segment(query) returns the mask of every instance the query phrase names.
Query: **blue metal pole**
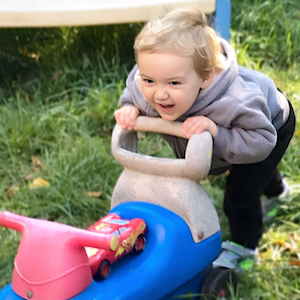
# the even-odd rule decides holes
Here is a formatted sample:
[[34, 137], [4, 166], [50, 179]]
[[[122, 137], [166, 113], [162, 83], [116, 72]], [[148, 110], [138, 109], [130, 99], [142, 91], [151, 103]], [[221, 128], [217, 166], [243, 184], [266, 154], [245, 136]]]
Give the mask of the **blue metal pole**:
[[231, 4], [230, 0], [216, 0], [216, 10], [215, 14], [214, 27], [216, 31], [220, 36], [228, 41], [229, 41], [230, 37], [230, 33], [231, 15]]

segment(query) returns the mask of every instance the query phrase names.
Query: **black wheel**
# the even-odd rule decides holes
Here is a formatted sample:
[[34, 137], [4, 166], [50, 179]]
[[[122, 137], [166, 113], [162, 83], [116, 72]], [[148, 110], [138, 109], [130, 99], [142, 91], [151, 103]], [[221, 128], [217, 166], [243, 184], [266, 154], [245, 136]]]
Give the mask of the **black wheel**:
[[146, 245], [146, 239], [144, 235], [142, 234], [140, 234], [136, 240], [134, 246], [135, 251], [139, 252], [140, 251], [144, 250]]
[[109, 275], [111, 271], [111, 265], [108, 260], [105, 260], [100, 263], [97, 273], [94, 277], [95, 280], [101, 280], [106, 279]]
[[201, 295], [198, 300], [215, 300], [221, 298], [229, 299], [231, 292], [231, 287], [235, 292], [237, 285], [237, 277], [234, 271], [230, 269], [218, 267], [219, 268], [212, 269], [205, 280], [202, 286], [201, 291]]

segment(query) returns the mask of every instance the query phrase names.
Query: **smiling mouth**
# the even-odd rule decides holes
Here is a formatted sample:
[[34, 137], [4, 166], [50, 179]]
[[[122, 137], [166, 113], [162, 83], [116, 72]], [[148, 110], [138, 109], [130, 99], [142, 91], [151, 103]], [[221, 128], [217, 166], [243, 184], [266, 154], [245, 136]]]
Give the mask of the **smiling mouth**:
[[162, 110], [171, 110], [174, 106], [175, 105], [163, 104], [159, 104], [159, 106], [160, 106]]

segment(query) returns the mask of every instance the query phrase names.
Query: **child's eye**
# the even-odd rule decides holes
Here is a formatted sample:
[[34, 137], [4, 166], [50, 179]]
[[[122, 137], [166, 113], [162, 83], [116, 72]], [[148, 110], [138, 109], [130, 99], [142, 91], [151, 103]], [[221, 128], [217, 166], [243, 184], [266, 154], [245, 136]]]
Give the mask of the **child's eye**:
[[172, 85], [179, 85], [180, 83], [176, 81], [173, 81], [169, 83]]
[[144, 79], [145, 82], [148, 83], [153, 83], [153, 80], [148, 79]]

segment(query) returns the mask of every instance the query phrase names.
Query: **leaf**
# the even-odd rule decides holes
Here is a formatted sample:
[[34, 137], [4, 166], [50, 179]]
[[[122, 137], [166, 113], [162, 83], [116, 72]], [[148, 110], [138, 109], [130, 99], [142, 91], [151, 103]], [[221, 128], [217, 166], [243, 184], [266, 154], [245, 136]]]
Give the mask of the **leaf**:
[[275, 242], [274, 243], [279, 245], [285, 248], [287, 247], [287, 244], [285, 240], [281, 239], [277, 239], [273, 241]]
[[27, 182], [28, 181], [34, 177], [36, 175], [33, 173], [29, 173], [31, 174], [27, 174], [24, 178]]
[[292, 244], [283, 240], [279, 239], [277, 240], [275, 240], [274, 243], [280, 245], [282, 247], [284, 251], [295, 252], [296, 252], [296, 247]]
[[296, 259], [293, 259], [293, 258], [289, 260], [289, 265], [300, 267], [300, 260]]
[[32, 189], [43, 187], [44, 187], [48, 188], [50, 185], [50, 183], [42, 178], [38, 177], [36, 178], [29, 184], [29, 188]]
[[10, 199], [15, 193], [19, 188], [20, 186], [21, 188], [22, 184], [15, 184], [11, 185], [6, 191], [6, 195], [8, 199], [9, 198]]
[[44, 165], [44, 163], [39, 160], [36, 156], [32, 155], [31, 154], [31, 158], [34, 170], [35, 169], [39, 169], [43, 167]]
[[33, 57], [37, 63], [38, 62], [40, 57], [40, 54], [32, 53], [29, 55], [32, 59]]
[[84, 195], [88, 197], [92, 197], [99, 198], [101, 196], [102, 192], [103, 191], [98, 191], [94, 192], [92, 191], [88, 191], [83, 194], [86, 194]]

